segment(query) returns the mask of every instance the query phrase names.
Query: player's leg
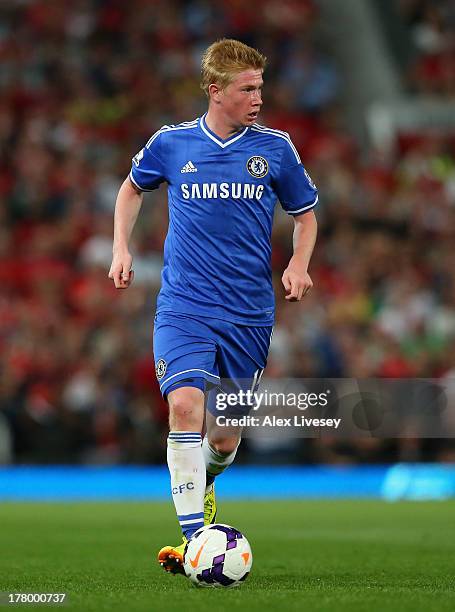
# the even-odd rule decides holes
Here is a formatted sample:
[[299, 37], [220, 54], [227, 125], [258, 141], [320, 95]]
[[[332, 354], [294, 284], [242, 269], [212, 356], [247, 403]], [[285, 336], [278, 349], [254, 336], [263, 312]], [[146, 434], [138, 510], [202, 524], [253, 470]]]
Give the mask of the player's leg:
[[208, 411], [206, 417], [206, 429], [207, 433], [204, 437], [202, 445], [206, 469], [206, 487], [210, 486], [218, 475], [222, 473], [234, 460], [241, 438], [242, 427], [219, 427], [216, 423], [216, 418], [212, 413]]
[[170, 474], [172, 495], [178, 519], [184, 536], [188, 540], [196, 530], [203, 526], [203, 504], [206, 480], [204, 458], [201, 443], [201, 435], [204, 419], [204, 395], [201, 389], [189, 386], [183, 386], [168, 393], [170, 431], [167, 442], [167, 461]]
[[[272, 331], [272, 327], [250, 327], [224, 323], [219, 329], [217, 361], [220, 374], [222, 378], [222, 385], [229, 388], [223, 390], [229, 392], [252, 390], [256, 391], [263, 371], [266, 364]], [[216, 419], [220, 415], [238, 417], [248, 414], [250, 407], [246, 405], [233, 406], [221, 412], [217, 408], [216, 396], [219, 390], [213, 389], [208, 396], [206, 422], [206, 435], [203, 441], [203, 447], [207, 476], [206, 492], [212, 490], [215, 479], [219, 475], [233, 463], [241, 440], [242, 428], [230, 426], [218, 425]]]
[[215, 418], [209, 411], [206, 415], [206, 431], [210, 433], [211, 438], [210, 441], [207, 433], [204, 437], [202, 447], [204, 456], [206, 472], [206, 483], [204, 503], [204, 524], [215, 524], [217, 513], [217, 508], [214, 485], [215, 478], [225, 470], [234, 460], [240, 440], [241, 434], [241, 428], [237, 428], [236, 432], [232, 431], [228, 436], [224, 430], [218, 434], [214, 433], [217, 429]]
[[[195, 531], [204, 525], [213, 524], [216, 518], [216, 503], [213, 484], [215, 476], [231, 464], [234, 459], [240, 440], [241, 428], [233, 428], [227, 437], [225, 430], [222, 436], [214, 435], [210, 445], [205, 435], [201, 450], [201, 432], [204, 419], [204, 396], [201, 389], [184, 386], [168, 393], [170, 433], [168, 438], [167, 457], [171, 480], [172, 495], [177, 515], [184, 537], [184, 541], [189, 539]], [[213, 416], [208, 412], [206, 427], [214, 431]], [[186, 385], [188, 381], [183, 381], [181, 385]], [[203, 379], [199, 379], [202, 387]]]
[[[155, 323], [154, 338], [154, 347], [157, 375], [161, 391], [169, 405], [169, 421], [170, 429], [167, 446], [167, 460], [170, 473], [172, 497], [185, 542], [203, 523], [205, 484], [205, 465], [201, 444], [201, 435], [204, 419], [204, 389], [206, 379], [215, 382], [219, 379], [214, 368], [216, 346], [210, 339], [202, 323], [182, 316], [166, 314], [158, 317]], [[173, 573], [183, 573], [182, 563], [184, 545], [164, 547], [159, 553], [158, 560], [165, 569]]]
[[201, 444], [201, 434], [204, 418], [204, 395], [202, 390], [195, 387], [184, 386], [168, 392], [170, 430], [167, 442], [167, 461], [170, 474], [172, 496], [177, 516], [183, 535], [183, 543], [176, 546], [166, 546], [159, 551], [158, 560], [165, 570], [172, 573], [183, 573], [183, 558], [186, 542], [191, 538], [192, 534], [204, 524], [205, 464]]

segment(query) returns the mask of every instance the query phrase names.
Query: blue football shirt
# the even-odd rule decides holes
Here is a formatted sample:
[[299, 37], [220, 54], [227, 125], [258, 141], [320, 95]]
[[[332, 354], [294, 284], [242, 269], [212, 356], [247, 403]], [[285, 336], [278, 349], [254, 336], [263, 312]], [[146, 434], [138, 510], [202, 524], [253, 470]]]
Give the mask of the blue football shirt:
[[286, 212], [292, 215], [302, 214], [317, 205], [317, 190], [303, 166], [288, 133], [255, 124], [246, 128], [223, 141], [207, 127], [204, 117], [177, 125], [164, 126], [153, 135], [142, 150], [134, 157], [129, 178], [140, 191], [154, 191], [163, 181], [168, 183], [169, 228], [165, 243], [161, 290], [158, 297], [156, 310], [219, 318], [246, 325], [272, 325], [274, 320], [274, 298], [271, 269], [271, 237], [274, 209], [278, 199]]

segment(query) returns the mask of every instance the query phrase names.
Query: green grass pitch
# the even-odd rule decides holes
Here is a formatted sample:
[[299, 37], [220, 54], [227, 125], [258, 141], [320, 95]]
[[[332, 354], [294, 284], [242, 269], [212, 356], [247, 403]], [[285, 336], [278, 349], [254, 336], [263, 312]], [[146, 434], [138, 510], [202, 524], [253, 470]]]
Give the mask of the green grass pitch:
[[[239, 589], [195, 589], [184, 577], [165, 574], [155, 561], [156, 552], [163, 545], [178, 542], [177, 524], [170, 503], [113, 503], [27, 504], [5, 503], [0, 506], [0, 592], [68, 592], [68, 604], [61, 609], [87, 611], [180, 610], [245, 612], [298, 610], [339, 612], [368, 611], [455, 611], [455, 502], [388, 503], [377, 501], [278, 501], [274, 502], [220, 502], [219, 519], [243, 530], [251, 542], [254, 560], [251, 576]], [[4, 608], [32, 609], [39, 606], [14, 606]]]

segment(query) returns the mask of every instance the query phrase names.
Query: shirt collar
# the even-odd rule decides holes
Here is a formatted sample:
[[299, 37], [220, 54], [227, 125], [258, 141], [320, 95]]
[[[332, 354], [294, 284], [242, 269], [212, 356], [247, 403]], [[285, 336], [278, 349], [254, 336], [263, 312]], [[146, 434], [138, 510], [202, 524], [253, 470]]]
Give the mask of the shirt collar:
[[232, 144], [241, 138], [245, 135], [249, 128], [247, 125], [242, 131], [236, 133], [230, 137], [223, 140], [212, 131], [210, 129], [207, 125], [205, 120], [207, 113], [205, 113], [200, 119], [200, 126], [205, 135], [222, 148], [224, 148]]

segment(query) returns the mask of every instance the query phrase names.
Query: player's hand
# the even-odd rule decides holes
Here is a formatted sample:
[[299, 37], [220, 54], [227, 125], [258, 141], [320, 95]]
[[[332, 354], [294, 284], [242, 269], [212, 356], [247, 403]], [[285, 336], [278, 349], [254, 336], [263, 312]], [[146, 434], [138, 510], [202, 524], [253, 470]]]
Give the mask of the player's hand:
[[293, 264], [292, 259], [289, 265], [284, 272], [282, 278], [282, 282], [287, 294], [284, 299], [292, 302], [296, 301], [300, 301], [313, 286], [312, 279], [306, 270], [299, 269], [299, 267]]
[[108, 277], [113, 279], [115, 287], [118, 289], [125, 289], [129, 287], [133, 281], [134, 277], [134, 272], [132, 269], [132, 256], [128, 251], [123, 253], [114, 253], [112, 263], [109, 272]]

